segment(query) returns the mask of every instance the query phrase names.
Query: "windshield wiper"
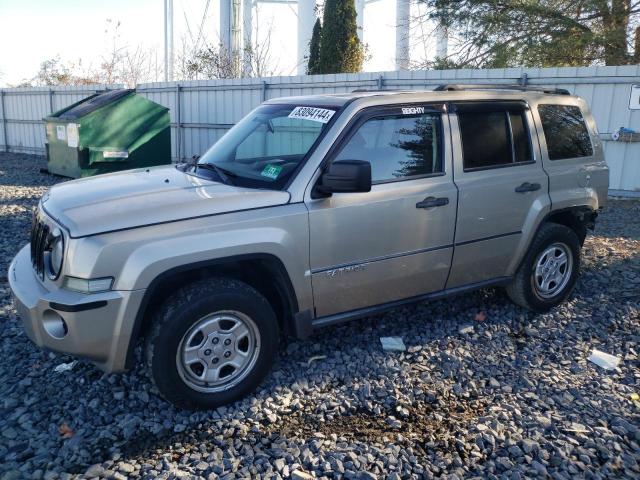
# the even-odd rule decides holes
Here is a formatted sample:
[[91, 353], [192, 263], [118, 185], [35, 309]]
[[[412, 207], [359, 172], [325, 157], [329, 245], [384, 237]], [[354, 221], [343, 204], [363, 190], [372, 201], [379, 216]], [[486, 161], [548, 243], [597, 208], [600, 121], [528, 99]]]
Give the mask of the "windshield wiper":
[[214, 171], [221, 179], [225, 184], [233, 186], [234, 182], [231, 179], [231, 177], [237, 177], [237, 175], [216, 165], [212, 163], [201, 163], [203, 164], [195, 163], [195, 169], [201, 168]]

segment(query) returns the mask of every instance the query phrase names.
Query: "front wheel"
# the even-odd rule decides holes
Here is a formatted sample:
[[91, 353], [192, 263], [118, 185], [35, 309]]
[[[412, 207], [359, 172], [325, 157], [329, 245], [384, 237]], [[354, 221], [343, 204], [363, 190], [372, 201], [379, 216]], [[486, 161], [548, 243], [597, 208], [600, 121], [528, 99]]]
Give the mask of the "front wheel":
[[580, 240], [573, 230], [563, 225], [548, 223], [541, 226], [511, 284], [506, 289], [509, 296], [514, 303], [534, 311], [543, 312], [552, 308], [563, 302], [571, 293], [576, 283], [579, 274], [580, 260]]
[[156, 313], [146, 349], [147, 367], [153, 381], [163, 397], [178, 407], [190, 409], [208, 409], [232, 402], [246, 395], [255, 389], [267, 374], [275, 358], [279, 339], [278, 323], [270, 304], [261, 294], [247, 284], [233, 279], [217, 278], [196, 282], [183, 288], [170, 297]]

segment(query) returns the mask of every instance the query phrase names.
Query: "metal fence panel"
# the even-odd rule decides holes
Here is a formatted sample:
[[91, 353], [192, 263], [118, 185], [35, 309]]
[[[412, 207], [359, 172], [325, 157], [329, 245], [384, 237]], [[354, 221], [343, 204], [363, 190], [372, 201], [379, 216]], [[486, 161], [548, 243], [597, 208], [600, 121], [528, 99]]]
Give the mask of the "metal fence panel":
[[[158, 82], [137, 85], [137, 92], [170, 109], [172, 128], [172, 158], [183, 160], [202, 153], [215, 142], [235, 123], [264, 100], [278, 97], [315, 94], [345, 93], [357, 89], [428, 89], [442, 83], [487, 83], [520, 84], [553, 86], [566, 89], [585, 98], [590, 105], [604, 141], [606, 157], [611, 169], [611, 189], [640, 192], [640, 142], [612, 142], [610, 136], [622, 126], [640, 131], [640, 110], [632, 110], [628, 108], [631, 85], [640, 83], [640, 66], [596, 67], [521, 68], [476, 70], [472, 69], [346, 74], [173, 82]], [[44, 153], [44, 130], [41, 119], [48, 114], [109, 86], [101, 85], [88, 87], [61, 87], [33, 89], [0, 89], [0, 148], [31, 153]]]
[[0, 120], [2, 124], [0, 130], [0, 150], [22, 153], [43, 154], [45, 142], [44, 122], [41, 120], [48, 115], [99, 91], [118, 86], [92, 85], [90, 86], [70, 86], [56, 87], [0, 89]]

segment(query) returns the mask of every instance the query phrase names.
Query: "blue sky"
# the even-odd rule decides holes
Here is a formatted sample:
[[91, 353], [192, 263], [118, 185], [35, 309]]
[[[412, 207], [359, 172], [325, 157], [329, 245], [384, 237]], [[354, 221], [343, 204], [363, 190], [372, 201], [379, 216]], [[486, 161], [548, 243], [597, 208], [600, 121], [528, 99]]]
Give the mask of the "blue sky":
[[[132, 47], [140, 45], [156, 51], [158, 64], [163, 64], [163, 0], [0, 0], [0, 85], [14, 84], [34, 76], [43, 60], [60, 56], [63, 60], [82, 64], [85, 69], [98, 64], [109, 48], [109, 36], [105, 31], [108, 19], [121, 22], [121, 42]], [[379, 0], [368, 5], [365, 14], [365, 42], [369, 44], [369, 58], [365, 65], [365, 71], [393, 70], [394, 66], [394, 48], [395, 0]], [[295, 74], [296, 60], [296, 6], [261, 4], [259, 16], [263, 25], [273, 25], [271, 49], [281, 75]], [[175, 42], [177, 48], [181, 41], [197, 34], [207, 0], [174, 0]], [[213, 44], [218, 44], [218, 22], [219, 0], [211, 0], [202, 35]]]

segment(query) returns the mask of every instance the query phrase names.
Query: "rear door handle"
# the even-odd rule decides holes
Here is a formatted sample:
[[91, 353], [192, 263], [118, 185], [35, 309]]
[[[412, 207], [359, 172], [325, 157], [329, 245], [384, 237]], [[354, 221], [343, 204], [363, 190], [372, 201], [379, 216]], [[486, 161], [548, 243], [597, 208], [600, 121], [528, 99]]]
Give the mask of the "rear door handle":
[[515, 192], [518, 193], [522, 193], [536, 191], [540, 189], [541, 189], [541, 185], [538, 183], [534, 183], [524, 182], [519, 186], [515, 188]]
[[434, 197], [426, 197], [423, 201], [416, 203], [416, 208], [425, 208], [423, 209], [429, 208], [443, 206], [447, 205], [449, 203], [449, 199], [446, 197], [442, 197], [438, 198]]

